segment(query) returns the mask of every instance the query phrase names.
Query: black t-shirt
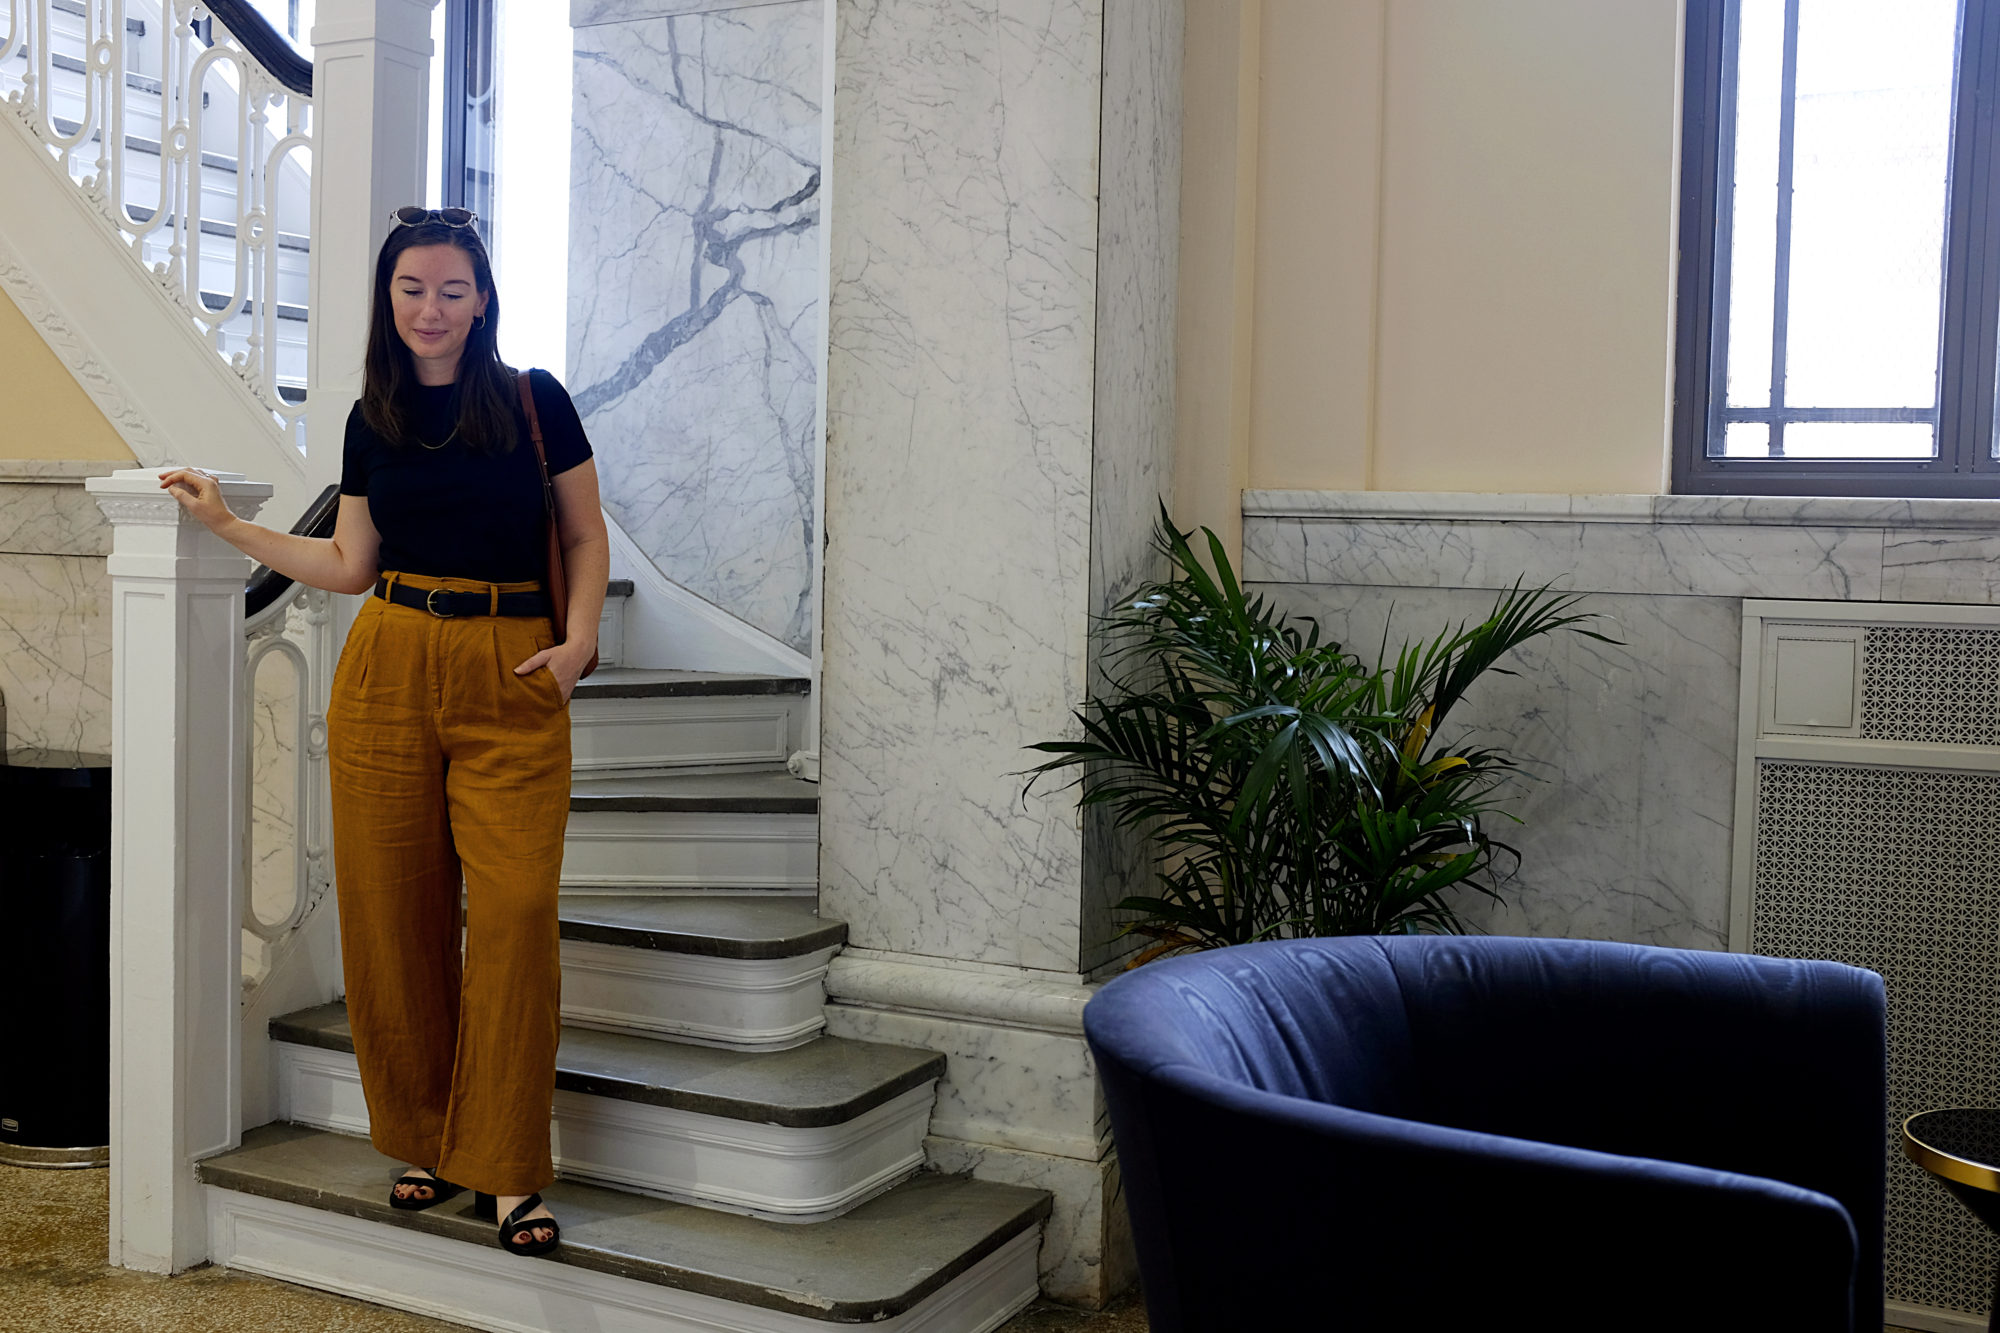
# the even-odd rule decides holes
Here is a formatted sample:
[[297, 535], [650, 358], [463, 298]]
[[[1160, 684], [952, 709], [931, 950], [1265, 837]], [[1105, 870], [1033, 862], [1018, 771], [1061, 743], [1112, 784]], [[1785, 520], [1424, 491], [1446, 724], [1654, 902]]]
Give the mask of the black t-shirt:
[[[370, 516], [381, 538], [379, 566], [382, 570], [501, 583], [542, 579], [547, 546], [540, 474], [525, 416], [516, 408], [519, 440], [506, 454], [477, 453], [452, 436], [455, 425], [454, 385], [413, 387], [411, 417], [419, 442], [389, 444], [365, 424], [358, 401], [347, 422], [340, 493], [368, 498]], [[552, 477], [589, 460], [592, 452], [573, 402], [552, 375], [538, 369], [529, 375]]]

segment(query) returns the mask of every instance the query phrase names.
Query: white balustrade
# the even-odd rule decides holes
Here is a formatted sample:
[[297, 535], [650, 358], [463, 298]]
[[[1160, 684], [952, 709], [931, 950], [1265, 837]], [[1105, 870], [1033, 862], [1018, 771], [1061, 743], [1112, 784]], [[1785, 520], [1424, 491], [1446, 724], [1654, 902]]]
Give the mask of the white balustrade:
[[246, 815], [243, 985], [247, 995], [268, 978], [280, 947], [325, 900], [332, 886], [330, 781], [328, 776], [326, 714], [339, 647], [334, 595], [300, 585], [244, 623], [243, 762], [251, 801]]
[[[246, 1077], [245, 1041], [262, 1053], [261, 1006], [325, 1000], [339, 973], [328, 894], [332, 880], [325, 716], [333, 670], [347, 625], [342, 599], [299, 588], [250, 623], [243, 618], [248, 559], [186, 518], [149, 469], [133, 469], [88, 483], [112, 524], [114, 774], [111, 1263], [169, 1273], [204, 1262], [210, 1252], [194, 1162], [239, 1143], [246, 1105], [261, 1105]], [[215, 22], [210, 46], [195, 33], [208, 10], [182, 0], [0, 0], [0, 115], [32, 135], [136, 256], [135, 279], [160, 284], [236, 369], [272, 421], [273, 463], [319, 487], [338, 477], [340, 427], [359, 385], [372, 264], [393, 207], [422, 198], [432, 0], [319, 0], [314, 31], [316, 100], [285, 91]], [[225, 473], [224, 497], [248, 518], [275, 488]], [[311, 399], [327, 449], [302, 448], [307, 384]], [[292, 336], [309, 308], [312, 343]]]
[[[132, 469], [86, 483], [114, 528], [111, 557], [114, 771], [112, 848], [110, 1261], [120, 1266], [172, 1273], [206, 1260], [209, 1245], [194, 1161], [236, 1145], [241, 1136], [241, 937], [245, 895], [246, 752], [244, 586], [251, 562], [184, 514], [150, 469]], [[223, 495], [239, 514], [251, 517], [274, 488], [231, 476], [223, 481]]]
[[0, 99], [60, 163], [149, 275], [169, 292], [200, 334], [214, 345], [270, 415], [275, 431], [294, 448], [304, 448], [308, 329], [305, 301], [309, 280], [314, 110], [311, 97], [284, 87], [196, 0], [3, 0], [7, 23], [0, 36]]

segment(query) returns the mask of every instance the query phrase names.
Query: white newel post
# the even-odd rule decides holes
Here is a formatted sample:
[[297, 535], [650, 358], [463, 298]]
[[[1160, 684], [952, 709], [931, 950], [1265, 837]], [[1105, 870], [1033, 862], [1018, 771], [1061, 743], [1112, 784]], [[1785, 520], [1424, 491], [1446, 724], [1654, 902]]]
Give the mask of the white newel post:
[[[109, 563], [113, 604], [113, 807], [111, 979], [110, 1263], [153, 1272], [178, 1272], [208, 1258], [207, 1230], [193, 1163], [240, 1142], [240, 1000], [245, 818], [243, 590], [252, 562], [183, 514], [151, 470], [133, 468], [86, 483], [115, 530]], [[238, 514], [252, 517], [274, 488], [224, 473], [223, 495]]]
[[437, 0], [319, 0], [311, 35], [314, 51], [315, 148], [310, 291], [308, 478], [316, 488], [338, 481], [345, 421], [361, 386], [373, 263], [395, 207], [425, 202], [427, 125], [432, 13]]

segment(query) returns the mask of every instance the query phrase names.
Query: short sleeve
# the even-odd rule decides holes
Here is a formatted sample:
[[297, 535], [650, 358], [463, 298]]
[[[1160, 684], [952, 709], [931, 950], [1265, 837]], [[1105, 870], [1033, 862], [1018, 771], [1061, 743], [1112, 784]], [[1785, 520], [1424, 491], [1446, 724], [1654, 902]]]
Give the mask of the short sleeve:
[[368, 494], [369, 469], [368, 464], [369, 446], [373, 436], [366, 426], [358, 400], [354, 406], [346, 423], [340, 489], [340, 494], [364, 497]]
[[574, 403], [562, 385], [546, 371], [531, 370], [530, 383], [542, 429], [550, 476], [558, 475], [589, 460], [593, 453]]

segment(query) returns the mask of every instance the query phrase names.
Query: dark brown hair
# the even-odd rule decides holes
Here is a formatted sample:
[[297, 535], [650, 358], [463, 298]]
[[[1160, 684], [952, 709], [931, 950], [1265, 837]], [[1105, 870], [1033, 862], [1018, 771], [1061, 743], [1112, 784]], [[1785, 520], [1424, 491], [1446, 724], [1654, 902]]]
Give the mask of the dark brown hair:
[[401, 253], [413, 248], [445, 244], [469, 255], [477, 290], [488, 298], [483, 320], [476, 320], [464, 344], [457, 370], [457, 426], [460, 437], [475, 451], [506, 453], [519, 442], [516, 373], [499, 358], [497, 343], [500, 308], [485, 247], [473, 226], [452, 227], [439, 222], [393, 226], [378, 256], [373, 285], [361, 404], [364, 423], [387, 443], [406, 444], [414, 439], [409, 402], [410, 387], [418, 384], [413, 356], [396, 329], [390, 285]]

